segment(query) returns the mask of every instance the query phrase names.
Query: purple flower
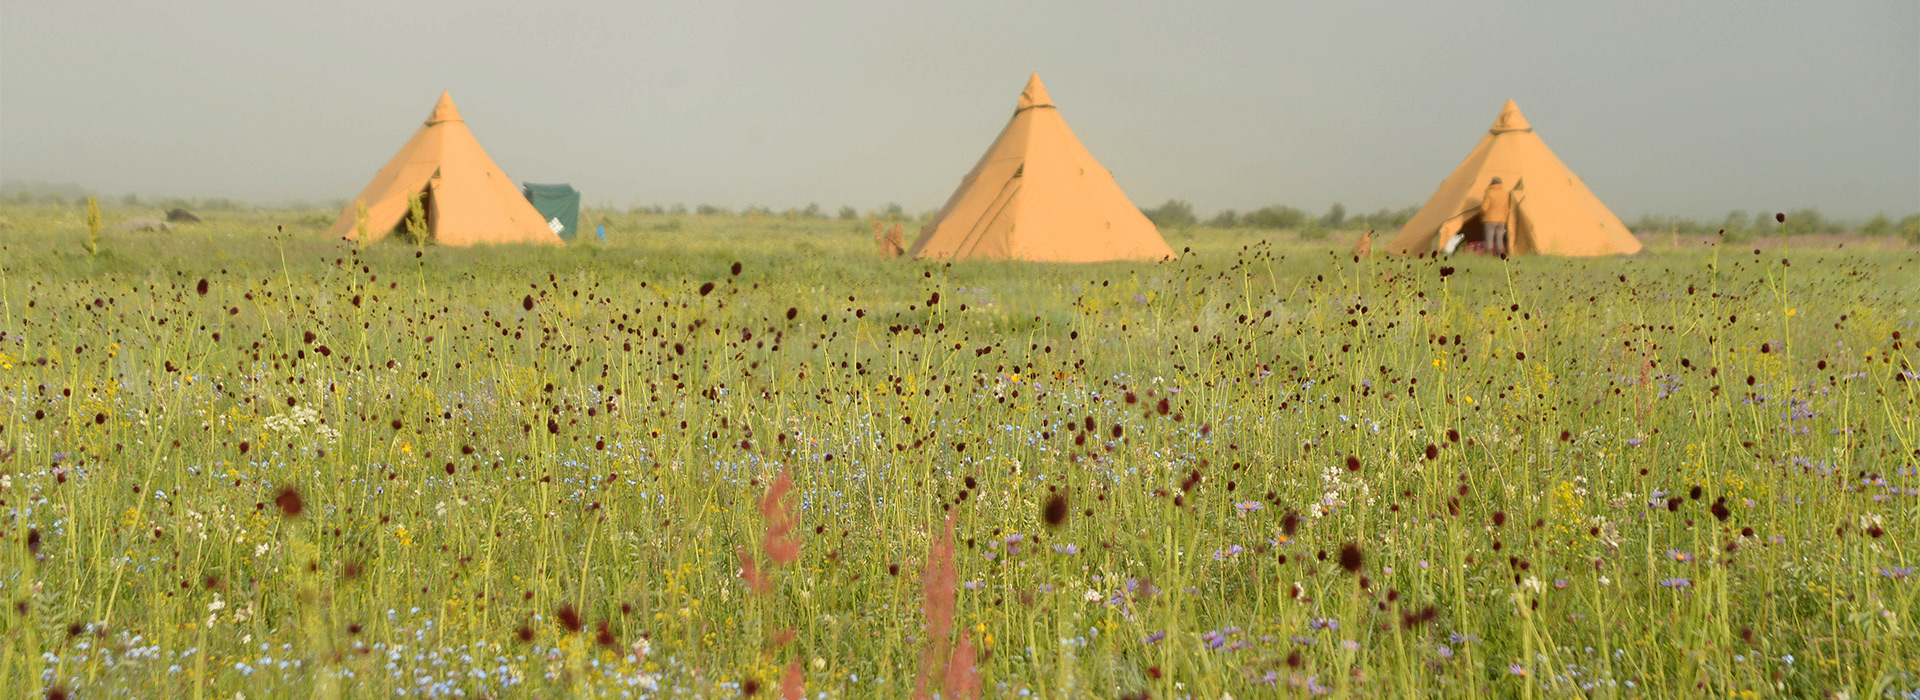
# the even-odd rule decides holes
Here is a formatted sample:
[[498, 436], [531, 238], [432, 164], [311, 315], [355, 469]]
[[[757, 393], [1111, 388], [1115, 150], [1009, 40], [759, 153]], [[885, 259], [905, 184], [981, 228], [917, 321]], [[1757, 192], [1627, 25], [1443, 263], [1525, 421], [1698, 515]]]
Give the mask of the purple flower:
[[1678, 577], [1664, 578], [1658, 583], [1662, 586], [1677, 589], [1691, 587], [1692, 583], [1690, 579]]

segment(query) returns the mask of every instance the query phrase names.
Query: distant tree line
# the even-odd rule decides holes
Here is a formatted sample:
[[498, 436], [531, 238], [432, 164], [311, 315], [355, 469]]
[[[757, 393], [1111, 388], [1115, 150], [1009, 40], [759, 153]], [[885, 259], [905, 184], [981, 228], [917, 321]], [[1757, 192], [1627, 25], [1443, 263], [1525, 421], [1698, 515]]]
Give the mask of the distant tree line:
[[922, 212], [916, 215], [910, 214], [899, 203], [890, 203], [882, 208], [863, 212], [850, 205], [843, 205], [831, 214], [817, 203], [811, 203], [805, 207], [776, 210], [766, 206], [752, 205], [736, 210], [730, 207], [703, 203], [695, 206], [691, 209], [683, 204], [661, 205], [637, 205], [629, 207], [625, 213], [637, 216], [685, 216], [690, 213], [697, 216], [739, 216], [772, 218], [853, 221], [877, 219], [887, 221], [924, 220], [934, 215], [933, 211]]
[[1722, 235], [1737, 240], [1758, 236], [1780, 235], [1795, 236], [1830, 234], [1844, 234], [1870, 237], [1899, 236], [1911, 242], [1920, 243], [1920, 213], [1908, 215], [1896, 221], [1883, 212], [1865, 220], [1844, 220], [1828, 218], [1815, 208], [1803, 208], [1785, 212], [1785, 221], [1776, 220], [1779, 212], [1764, 210], [1750, 214], [1745, 210], [1734, 209], [1719, 221], [1703, 221], [1680, 216], [1644, 215], [1628, 223], [1630, 229], [1637, 233], [1669, 233], [1683, 235]]
[[[1719, 221], [1705, 221], [1679, 216], [1647, 215], [1625, 222], [1635, 234], [1724, 235], [1735, 240], [1765, 235], [1788, 235], [1846, 234], [1871, 237], [1898, 236], [1920, 244], [1920, 213], [1895, 220], [1883, 213], [1864, 220], [1845, 220], [1826, 217], [1817, 208], [1804, 208], [1786, 212], [1785, 223], [1776, 221], [1773, 209], [1750, 214], [1745, 210], [1735, 210]], [[1284, 205], [1273, 205], [1243, 213], [1233, 209], [1222, 210], [1210, 218], [1202, 220], [1189, 202], [1171, 198], [1158, 207], [1141, 209], [1143, 214], [1162, 230], [1200, 226], [1227, 229], [1237, 228], [1299, 231], [1308, 236], [1328, 230], [1398, 231], [1418, 210], [1418, 206], [1381, 210], [1368, 214], [1350, 214], [1339, 202], [1317, 217], [1302, 209]]]
[[[225, 198], [192, 198], [172, 197], [143, 199], [134, 194], [126, 194], [116, 199], [100, 198], [101, 204], [116, 203], [123, 208], [139, 208], [166, 209], [181, 208], [196, 211], [235, 211], [247, 209], [247, 205]], [[17, 205], [84, 206], [89, 194], [76, 187], [59, 187], [48, 189], [9, 188], [0, 193], [0, 202]], [[309, 208], [303, 204], [287, 208]]]
[[[1874, 237], [1895, 236], [1920, 244], [1920, 212], [1896, 220], [1883, 213], [1864, 220], [1831, 219], [1815, 208], [1802, 208], [1787, 212], [1785, 222], [1776, 222], [1774, 210], [1733, 210], [1718, 222], [1679, 216], [1646, 214], [1625, 223], [1635, 234], [1722, 235], [1736, 241], [1756, 236], [1840, 234]], [[1202, 221], [1189, 202], [1172, 198], [1159, 206], [1140, 211], [1160, 229], [1176, 229], [1200, 226], [1224, 229], [1291, 230], [1312, 238], [1333, 230], [1398, 231], [1418, 210], [1417, 205], [1352, 215], [1338, 202], [1318, 216], [1293, 206], [1273, 205], [1245, 212], [1227, 208]], [[816, 203], [777, 211], [767, 206], [751, 205], [741, 209], [702, 203], [690, 209], [685, 204], [634, 206], [627, 209], [629, 215], [687, 216], [735, 216], [863, 222], [875, 219], [891, 222], [928, 221], [937, 210], [909, 213], [899, 202], [863, 212], [848, 204], [831, 213]], [[81, 206], [89, 193], [78, 185], [9, 180], [0, 185], [0, 203], [22, 205]], [[141, 198], [133, 193], [111, 201], [125, 208], [184, 209], [195, 211], [234, 211], [248, 209], [248, 205], [225, 198]], [[346, 202], [336, 201], [322, 208], [341, 209]], [[288, 209], [313, 208], [302, 203], [283, 206]]]
[[1142, 209], [1142, 213], [1158, 227], [1175, 229], [1202, 225], [1212, 228], [1238, 228], [1303, 231], [1309, 233], [1327, 230], [1396, 230], [1410, 220], [1419, 207], [1410, 206], [1395, 210], [1384, 208], [1372, 213], [1350, 214], [1342, 203], [1335, 203], [1323, 214], [1316, 216], [1305, 210], [1285, 205], [1273, 205], [1242, 213], [1234, 209], [1226, 209], [1203, 221], [1197, 216], [1191, 204], [1182, 200], [1170, 199], [1158, 207]]

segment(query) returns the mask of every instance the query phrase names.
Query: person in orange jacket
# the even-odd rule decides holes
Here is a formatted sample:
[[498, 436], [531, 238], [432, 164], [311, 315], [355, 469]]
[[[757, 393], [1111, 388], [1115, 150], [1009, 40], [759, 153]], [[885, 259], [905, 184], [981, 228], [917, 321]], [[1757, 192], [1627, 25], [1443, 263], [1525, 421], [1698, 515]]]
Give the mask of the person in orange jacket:
[[1484, 238], [1492, 254], [1506, 256], [1508, 249], [1507, 242], [1510, 205], [1508, 193], [1500, 177], [1493, 177], [1484, 194], [1481, 209], [1481, 217]]

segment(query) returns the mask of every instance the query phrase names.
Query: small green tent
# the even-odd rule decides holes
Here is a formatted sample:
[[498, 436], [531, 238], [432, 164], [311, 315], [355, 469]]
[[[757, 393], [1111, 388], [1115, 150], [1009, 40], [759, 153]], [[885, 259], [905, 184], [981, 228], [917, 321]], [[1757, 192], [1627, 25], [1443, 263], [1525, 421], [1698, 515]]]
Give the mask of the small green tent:
[[522, 192], [546, 222], [548, 227], [563, 239], [572, 239], [576, 233], [580, 203], [580, 193], [568, 184], [545, 184], [523, 183]]

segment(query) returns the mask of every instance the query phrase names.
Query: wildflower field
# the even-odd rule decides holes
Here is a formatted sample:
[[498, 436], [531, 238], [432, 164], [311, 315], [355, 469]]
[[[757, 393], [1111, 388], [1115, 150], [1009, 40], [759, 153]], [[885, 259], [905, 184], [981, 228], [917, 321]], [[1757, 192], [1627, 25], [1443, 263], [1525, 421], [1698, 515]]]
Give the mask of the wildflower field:
[[77, 208], [11, 206], [0, 239], [0, 688], [68, 697], [965, 697], [1118, 698], [1398, 697], [1915, 697], [1920, 690], [1915, 534], [1920, 532], [1920, 248], [1661, 244], [1617, 260], [1354, 257], [1347, 232], [1320, 242], [1250, 229], [1169, 231], [1178, 262], [1090, 266], [879, 262], [859, 221], [612, 215], [605, 246], [457, 249], [323, 240], [331, 212], [235, 211], [168, 233], [89, 233]]

